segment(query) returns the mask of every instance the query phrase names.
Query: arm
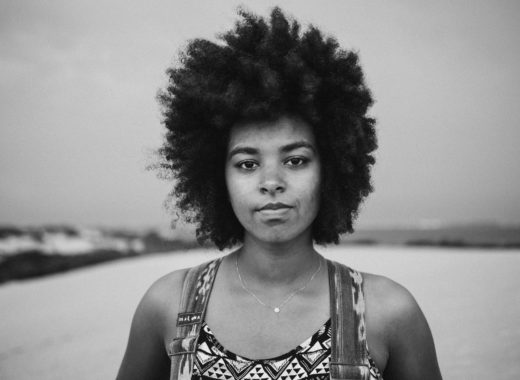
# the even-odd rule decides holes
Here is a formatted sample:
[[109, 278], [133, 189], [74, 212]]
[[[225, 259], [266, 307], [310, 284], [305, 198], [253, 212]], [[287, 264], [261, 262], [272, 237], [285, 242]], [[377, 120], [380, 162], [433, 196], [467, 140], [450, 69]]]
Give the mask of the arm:
[[177, 311], [178, 299], [178, 292], [183, 277], [182, 272], [175, 272], [156, 281], [144, 295], [137, 308], [132, 321], [128, 343], [116, 380], [161, 379], [169, 379], [170, 361], [165, 348], [165, 344], [169, 335], [168, 326], [174, 322]]

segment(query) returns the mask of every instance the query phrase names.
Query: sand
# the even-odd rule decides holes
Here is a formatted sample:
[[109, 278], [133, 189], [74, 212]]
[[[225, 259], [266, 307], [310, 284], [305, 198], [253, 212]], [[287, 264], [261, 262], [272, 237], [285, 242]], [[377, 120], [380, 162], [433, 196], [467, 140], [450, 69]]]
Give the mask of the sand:
[[[197, 264], [217, 256], [213, 251], [198, 250], [187, 253], [162, 254], [115, 262], [40, 279], [6, 284], [0, 287], [0, 380], [114, 379], [125, 348], [132, 315], [140, 298], [153, 281], [172, 270]], [[440, 366], [444, 379], [506, 379], [519, 378], [520, 372], [520, 299], [518, 290], [520, 286], [520, 250], [505, 251], [386, 247], [353, 247], [319, 249], [325, 256], [345, 263], [359, 270], [386, 275], [407, 287], [414, 295], [428, 319], [436, 344]]]

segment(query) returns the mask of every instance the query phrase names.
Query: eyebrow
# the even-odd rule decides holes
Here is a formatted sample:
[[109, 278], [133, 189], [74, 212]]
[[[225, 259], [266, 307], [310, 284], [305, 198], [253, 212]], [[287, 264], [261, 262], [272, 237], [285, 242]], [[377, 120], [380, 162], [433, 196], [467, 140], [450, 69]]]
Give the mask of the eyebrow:
[[[282, 146], [279, 150], [284, 153], [286, 153], [299, 148], [305, 148], [309, 149], [315, 153], [316, 151], [313, 145], [306, 141], [298, 141]], [[258, 149], [252, 147], [242, 146], [237, 146], [228, 153], [228, 159], [237, 154], [245, 154], [254, 155], [259, 153]]]
[[280, 148], [280, 151], [286, 153], [299, 148], [305, 148], [309, 149], [315, 153], [315, 149], [313, 145], [306, 141], [301, 140], [303, 141], [299, 141], [292, 143], [288, 144]]

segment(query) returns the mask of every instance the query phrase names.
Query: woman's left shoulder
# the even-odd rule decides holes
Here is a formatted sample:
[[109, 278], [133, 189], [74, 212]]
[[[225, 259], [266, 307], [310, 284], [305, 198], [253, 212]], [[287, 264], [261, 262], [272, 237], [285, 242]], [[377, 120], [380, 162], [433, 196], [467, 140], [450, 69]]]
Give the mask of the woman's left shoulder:
[[401, 284], [387, 277], [369, 273], [361, 273], [363, 280], [363, 289], [365, 297], [365, 301], [371, 309], [377, 310], [379, 315], [384, 315], [388, 323], [396, 323], [402, 320], [406, 320], [415, 316], [420, 310], [420, 308], [411, 292]]
[[367, 273], [362, 273], [365, 304], [365, 316], [369, 343], [372, 336], [372, 341], [388, 360], [385, 365], [385, 378], [413, 379], [417, 378], [426, 379], [441, 379], [432, 335], [427, 321], [420, 307], [411, 292], [399, 283], [384, 276]]

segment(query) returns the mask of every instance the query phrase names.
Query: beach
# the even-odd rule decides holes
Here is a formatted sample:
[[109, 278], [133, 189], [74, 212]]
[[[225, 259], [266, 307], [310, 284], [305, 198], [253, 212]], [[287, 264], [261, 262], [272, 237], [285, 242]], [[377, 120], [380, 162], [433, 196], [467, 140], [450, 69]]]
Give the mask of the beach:
[[[157, 254], [112, 262], [43, 278], [19, 282], [11, 282], [0, 286], [0, 380], [114, 379], [125, 349], [133, 312], [146, 289], [157, 279], [168, 272], [210, 260], [221, 254], [215, 250], [202, 250]], [[415, 297], [427, 318], [434, 337], [440, 366], [444, 379], [510, 379], [520, 376], [520, 298], [518, 290], [520, 286], [520, 250], [457, 249], [422, 247], [340, 246], [317, 249], [326, 257], [346, 264], [358, 270], [385, 275], [407, 287]]]

